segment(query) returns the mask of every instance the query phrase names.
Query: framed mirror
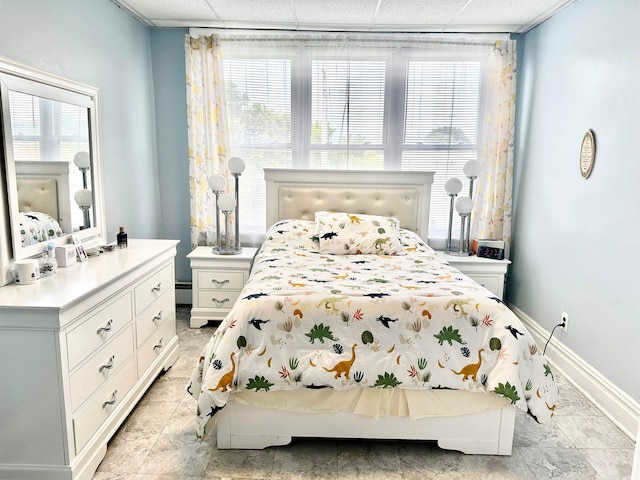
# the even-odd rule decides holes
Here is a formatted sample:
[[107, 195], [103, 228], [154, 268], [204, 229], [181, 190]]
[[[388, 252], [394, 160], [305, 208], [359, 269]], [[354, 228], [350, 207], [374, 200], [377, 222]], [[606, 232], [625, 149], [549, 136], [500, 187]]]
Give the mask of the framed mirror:
[[2, 169], [0, 190], [6, 207], [0, 214], [3, 233], [0, 239], [3, 247], [0, 262], [2, 269], [2, 285], [12, 280], [6, 272], [12, 261], [39, 256], [50, 241], [58, 245], [69, 243], [72, 233], [88, 244], [102, 241], [105, 223], [99, 142], [98, 113], [98, 90], [94, 88], [0, 59], [0, 156]]

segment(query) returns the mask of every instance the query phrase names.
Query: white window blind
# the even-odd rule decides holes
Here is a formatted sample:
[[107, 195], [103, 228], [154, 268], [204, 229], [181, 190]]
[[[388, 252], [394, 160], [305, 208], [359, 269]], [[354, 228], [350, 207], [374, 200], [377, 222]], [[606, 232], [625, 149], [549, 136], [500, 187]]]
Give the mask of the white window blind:
[[10, 89], [9, 96], [14, 157], [14, 161], [61, 161], [70, 162], [78, 151], [88, 151], [88, 110], [83, 107], [25, 94]]
[[430, 170], [436, 171], [431, 199], [430, 234], [431, 239], [446, 237], [450, 199], [444, 192], [444, 182], [453, 175], [464, 181], [463, 195], [468, 191], [468, 183], [461, 172], [465, 161], [478, 158], [483, 80], [483, 55], [463, 47], [441, 49], [429, 44], [412, 44], [401, 48], [396, 45], [360, 43], [352, 48], [344, 48], [343, 42], [331, 49], [330, 42], [258, 41], [244, 39], [225, 41], [223, 66], [232, 155], [242, 157], [247, 165], [240, 187], [241, 230], [244, 237], [260, 238], [265, 229], [264, 190], [263, 167]]

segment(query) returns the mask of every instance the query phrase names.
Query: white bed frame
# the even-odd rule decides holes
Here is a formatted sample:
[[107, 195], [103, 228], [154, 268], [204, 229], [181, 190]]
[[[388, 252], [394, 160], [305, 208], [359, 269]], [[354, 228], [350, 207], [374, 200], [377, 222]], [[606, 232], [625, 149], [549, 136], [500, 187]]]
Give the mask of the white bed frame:
[[[310, 413], [290, 412], [245, 405], [234, 401], [232, 394], [226, 407], [217, 414], [217, 446], [221, 449], [257, 449], [290, 443], [293, 437], [313, 437], [426, 440], [436, 440], [441, 448], [458, 450], [468, 454], [511, 455], [516, 411], [515, 406], [504, 407], [496, 396], [496, 409], [478, 413], [417, 419], [387, 416], [376, 419], [371, 417], [342, 412], [336, 413]], [[284, 218], [313, 218], [316, 210], [333, 210], [394, 216], [400, 220], [402, 227], [418, 232], [423, 239], [427, 239], [430, 196], [433, 172], [379, 171], [346, 171], [265, 169], [267, 212], [267, 224], [271, 225]]]

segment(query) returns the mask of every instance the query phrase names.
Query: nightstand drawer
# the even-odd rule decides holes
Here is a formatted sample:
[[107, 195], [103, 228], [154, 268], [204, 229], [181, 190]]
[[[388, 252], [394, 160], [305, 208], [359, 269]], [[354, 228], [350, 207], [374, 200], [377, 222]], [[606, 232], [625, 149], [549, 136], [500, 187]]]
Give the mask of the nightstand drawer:
[[174, 314], [175, 295], [173, 290], [166, 292], [136, 319], [136, 346], [138, 347], [145, 342], [149, 335], [161, 325], [165, 319]]
[[226, 271], [222, 270], [208, 271], [199, 271], [198, 273], [199, 289], [208, 289], [241, 290], [244, 284], [244, 271]]
[[102, 384], [115, 374], [119, 369], [131, 356], [134, 352], [132, 326], [129, 326], [109, 343], [96, 353], [70, 377], [71, 406], [73, 411], [77, 408]]
[[202, 308], [209, 308], [213, 310], [223, 310], [228, 311], [233, 305], [239, 296], [240, 291], [205, 291], [198, 291], [198, 306]]
[[174, 278], [172, 265], [169, 264], [154, 274], [135, 288], [135, 314], [138, 315], [165, 292], [174, 288]]
[[499, 296], [502, 294], [498, 293], [502, 290], [500, 283], [505, 278], [501, 276], [481, 275], [467, 275], [472, 279], [495, 294]]
[[80, 451], [102, 424], [120, 404], [127, 395], [136, 382], [135, 363], [133, 357], [98, 390], [83, 409], [73, 420], [75, 441], [75, 450], [77, 454]]
[[68, 354], [69, 370], [73, 369], [85, 358], [97, 349], [104, 345], [128, 324], [132, 319], [131, 293], [127, 292], [126, 294], [108, 303], [97, 313], [80, 325], [72, 330], [67, 335], [67, 350]]

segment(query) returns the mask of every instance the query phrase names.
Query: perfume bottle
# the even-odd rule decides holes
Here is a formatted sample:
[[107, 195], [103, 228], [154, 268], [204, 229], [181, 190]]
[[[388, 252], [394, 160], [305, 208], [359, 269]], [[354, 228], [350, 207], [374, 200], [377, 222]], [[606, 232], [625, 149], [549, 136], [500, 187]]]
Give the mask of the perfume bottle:
[[119, 227], [119, 232], [117, 235], [117, 244], [118, 248], [127, 248], [127, 233], [125, 233], [124, 228], [125, 227]]

